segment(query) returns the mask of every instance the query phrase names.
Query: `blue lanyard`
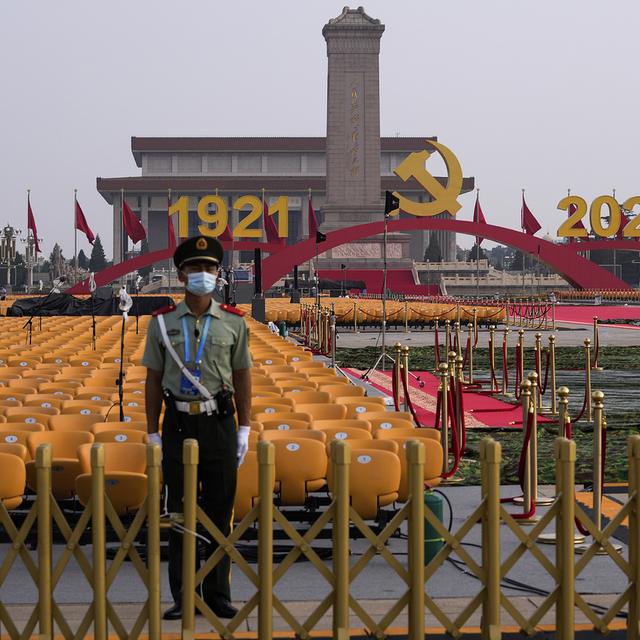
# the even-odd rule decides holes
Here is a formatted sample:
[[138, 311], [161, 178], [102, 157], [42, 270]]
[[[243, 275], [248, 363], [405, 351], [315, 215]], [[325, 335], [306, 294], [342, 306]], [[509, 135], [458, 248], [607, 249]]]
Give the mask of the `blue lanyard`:
[[[201, 361], [211, 320], [211, 315], [207, 315], [204, 324], [202, 332], [198, 342], [195, 364], [199, 365]], [[185, 340], [185, 362], [190, 362], [190, 340], [186, 316], [182, 316], [182, 327]]]

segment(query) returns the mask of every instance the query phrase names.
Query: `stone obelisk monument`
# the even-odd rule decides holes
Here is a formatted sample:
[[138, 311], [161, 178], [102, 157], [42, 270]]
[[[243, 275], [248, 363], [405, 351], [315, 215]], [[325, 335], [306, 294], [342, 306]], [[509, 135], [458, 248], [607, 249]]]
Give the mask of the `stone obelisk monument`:
[[[351, 9], [345, 7], [339, 16], [330, 20], [323, 28], [322, 33], [327, 43], [328, 79], [326, 156], [327, 173], [326, 186], [326, 203], [322, 208], [324, 215], [323, 232], [384, 219], [380, 172], [380, 128], [379, 63], [380, 41], [385, 28], [381, 21], [368, 16], [362, 7]], [[382, 255], [382, 237], [376, 237], [335, 248], [324, 255], [320, 266], [327, 268], [339, 268], [340, 263], [347, 262], [350, 267], [380, 268]], [[409, 248], [405, 238], [395, 234], [386, 247], [389, 266], [405, 266]]]

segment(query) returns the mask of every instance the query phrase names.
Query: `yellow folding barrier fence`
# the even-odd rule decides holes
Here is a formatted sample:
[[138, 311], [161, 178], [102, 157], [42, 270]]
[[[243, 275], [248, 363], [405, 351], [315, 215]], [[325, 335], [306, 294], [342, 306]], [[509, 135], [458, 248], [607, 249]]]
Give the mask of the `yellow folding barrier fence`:
[[[456, 532], [450, 532], [424, 503], [424, 445], [414, 440], [406, 444], [410, 498], [381, 530], [373, 530], [350, 505], [350, 450], [346, 441], [332, 442], [331, 453], [334, 491], [329, 506], [304, 534], [299, 533], [273, 503], [275, 456], [271, 442], [258, 443], [259, 500], [226, 538], [196, 504], [198, 449], [196, 440], [186, 440], [183, 452], [185, 488], [183, 522], [183, 599], [182, 638], [196, 638], [194, 607], [201, 611], [221, 638], [236, 638], [241, 625], [257, 608], [257, 637], [264, 640], [274, 637], [274, 615], [278, 615], [298, 638], [310, 638], [327, 612], [331, 612], [333, 638], [347, 639], [354, 615], [374, 638], [386, 638], [392, 623], [403, 610], [407, 611], [408, 639], [424, 638], [426, 621], [438, 623], [453, 637], [461, 637], [472, 614], [481, 611], [481, 637], [496, 640], [502, 635], [501, 617], [504, 611], [529, 635], [554, 605], [558, 639], [573, 639], [575, 608], [582, 610], [597, 630], [606, 632], [615, 616], [627, 605], [628, 638], [638, 638], [640, 614], [640, 435], [629, 439], [629, 498], [603, 531], [598, 530], [574, 499], [575, 442], [560, 437], [556, 441], [556, 499], [551, 507], [533, 528], [527, 532], [500, 505], [501, 445], [487, 437], [481, 444], [482, 483], [480, 503]], [[126, 529], [105, 493], [104, 450], [98, 443], [91, 450], [92, 497], [72, 529], [51, 493], [51, 446], [43, 444], [37, 451], [38, 494], [35, 503], [19, 529], [4, 506], [0, 505], [0, 523], [12, 542], [0, 565], [0, 588], [4, 586], [12, 565], [20, 559], [37, 588], [39, 597], [23, 629], [17, 629], [8, 606], [0, 601], [0, 622], [10, 638], [52, 638], [55, 632], [65, 638], [82, 638], [90, 634], [101, 640], [111, 633], [120, 638], [161, 637], [160, 584], [160, 447], [148, 444], [148, 497]], [[256, 590], [233, 619], [225, 625], [196, 594], [195, 586], [227, 554]], [[604, 614], [599, 616], [576, 590], [576, 580], [594, 556], [604, 550], [626, 577], [627, 586]], [[502, 580], [527, 551], [550, 574], [555, 586], [531, 616], [525, 617], [502, 588]], [[467, 571], [478, 578], [481, 588], [453, 620], [430, 594], [429, 582], [445, 560], [454, 554], [467, 565]], [[303, 620], [296, 618], [289, 605], [276, 595], [278, 586], [302, 554], [326, 582], [329, 590]], [[376, 620], [352, 593], [352, 584], [374, 558], [404, 584], [404, 593]], [[94, 594], [78, 627], [72, 630], [53, 594], [70, 560], [74, 557]], [[133, 624], [126, 628], [108, 594], [125, 559], [129, 559], [146, 587], [146, 597]], [[251, 567], [235, 546], [252, 525], [258, 524], [258, 563]], [[219, 545], [197, 572], [195, 568], [196, 538], [192, 533], [198, 526]], [[576, 562], [574, 547], [574, 524], [576, 516], [591, 533], [595, 542]], [[553, 561], [535, 543], [539, 533], [554, 521], [558, 548]], [[326, 526], [332, 526], [332, 561], [326, 564], [311, 545]], [[612, 545], [610, 537], [623, 520], [628, 517], [630, 546], [626, 559]], [[391, 553], [385, 544], [401, 525], [407, 534], [406, 564]], [[441, 549], [425, 567], [425, 528], [429, 524], [444, 541]], [[475, 526], [481, 526], [481, 558], [477, 561], [462, 544]], [[287, 536], [293, 547], [277, 564], [273, 556], [274, 529]], [[350, 528], [356, 528], [365, 539], [366, 549], [360, 557], [350, 557]], [[108, 565], [105, 549], [107, 523], [119, 538], [116, 555]], [[505, 526], [515, 535], [518, 544], [507, 553], [501, 539]], [[52, 531], [54, 522], [65, 541], [59, 554], [53, 554]], [[78, 545], [86, 528], [90, 528], [92, 551], [88, 558]], [[147, 549], [145, 562], [134, 544], [144, 529]], [[37, 530], [37, 552], [32, 554], [25, 543], [34, 526]]]

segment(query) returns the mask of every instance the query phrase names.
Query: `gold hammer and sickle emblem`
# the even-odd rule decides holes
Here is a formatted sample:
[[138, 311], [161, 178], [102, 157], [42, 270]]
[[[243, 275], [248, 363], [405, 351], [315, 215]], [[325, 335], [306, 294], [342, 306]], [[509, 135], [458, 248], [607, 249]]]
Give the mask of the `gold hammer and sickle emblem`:
[[[430, 151], [426, 150], [410, 153], [393, 172], [405, 182], [414, 177], [431, 197], [432, 202], [416, 202], [403, 196], [398, 192], [393, 193], [399, 200], [399, 209], [413, 215], [426, 217], [433, 216], [446, 212], [454, 216], [461, 207], [457, 200], [462, 190], [463, 178], [461, 166], [453, 152], [446, 146], [436, 141], [427, 140], [427, 144], [434, 148], [442, 157], [446, 165], [448, 174], [446, 186], [442, 185], [426, 168], [426, 163], [431, 155]], [[392, 215], [398, 214], [396, 210]]]

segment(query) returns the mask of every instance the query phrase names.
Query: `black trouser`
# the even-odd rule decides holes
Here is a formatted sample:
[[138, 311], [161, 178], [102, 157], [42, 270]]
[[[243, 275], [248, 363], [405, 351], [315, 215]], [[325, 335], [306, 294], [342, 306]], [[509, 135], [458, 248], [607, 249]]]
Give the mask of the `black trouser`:
[[[197, 439], [199, 446], [198, 479], [198, 503], [205, 513], [225, 536], [230, 534], [237, 479], [237, 433], [234, 416], [220, 418], [203, 414], [193, 416], [180, 412], [174, 412], [167, 406], [163, 427], [163, 467], [164, 481], [168, 490], [168, 512], [183, 513], [183, 472], [182, 455], [183, 441], [188, 438]], [[230, 557], [225, 554], [223, 558], [202, 581], [202, 596], [206, 603], [214, 596], [221, 596], [230, 600]], [[181, 603], [182, 581], [182, 535], [192, 535], [171, 529], [169, 536], [169, 578], [171, 593], [176, 603]], [[217, 548], [218, 544], [214, 542], [206, 547], [210, 556]], [[199, 553], [196, 553], [196, 569], [200, 566]], [[211, 535], [205, 532], [205, 537], [211, 539]]]

